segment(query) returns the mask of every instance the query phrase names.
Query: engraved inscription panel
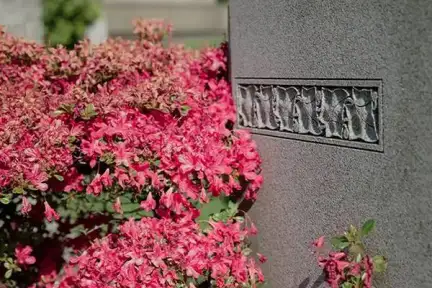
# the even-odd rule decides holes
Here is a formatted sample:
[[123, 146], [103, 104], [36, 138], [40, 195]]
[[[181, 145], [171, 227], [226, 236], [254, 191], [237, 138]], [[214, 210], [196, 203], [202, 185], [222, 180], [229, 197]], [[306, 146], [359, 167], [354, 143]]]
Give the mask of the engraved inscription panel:
[[[293, 135], [303, 135], [323, 138], [321, 142], [325, 143], [334, 139], [344, 141], [335, 143], [339, 145], [370, 149], [371, 145], [381, 145], [380, 118], [380, 85], [360, 86], [310, 85], [270, 84], [250, 84], [241, 82], [237, 84], [236, 95], [238, 122], [241, 127], [250, 128], [257, 134], [266, 134], [289, 138], [295, 138], [303, 140], [309, 140], [303, 138], [293, 137]], [[357, 142], [364, 143], [358, 147], [348, 142]], [[382, 150], [382, 144], [380, 149], [372, 146], [371, 150]]]

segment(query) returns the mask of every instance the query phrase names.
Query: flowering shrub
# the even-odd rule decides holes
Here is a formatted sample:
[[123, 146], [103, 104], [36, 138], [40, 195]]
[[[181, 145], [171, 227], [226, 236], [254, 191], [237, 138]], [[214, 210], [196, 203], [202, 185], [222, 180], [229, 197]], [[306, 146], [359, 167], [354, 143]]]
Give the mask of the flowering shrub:
[[[260, 270], [256, 268], [254, 261], [246, 256], [248, 248], [244, 246], [244, 240], [248, 232], [241, 227], [240, 223], [233, 223], [211, 222], [212, 229], [207, 234], [203, 234], [195, 222], [185, 218], [176, 222], [169, 219], [143, 218], [138, 222], [130, 220], [121, 226], [119, 235], [111, 235], [106, 238], [96, 242], [79, 257], [71, 261], [79, 266], [77, 270], [67, 269], [68, 273], [59, 287], [105, 287], [109, 284], [114, 287], [126, 287], [133, 286], [139, 283], [145, 287], [196, 287], [201, 280], [218, 287], [253, 287], [255, 283], [264, 281]], [[203, 275], [205, 279], [198, 279]]]
[[[254, 200], [262, 181], [260, 174], [260, 159], [254, 143], [247, 132], [233, 129], [235, 111], [227, 75], [227, 45], [192, 52], [180, 46], [162, 44], [163, 37], [170, 33], [171, 27], [160, 21], [138, 21], [135, 26], [136, 41], [113, 39], [95, 47], [83, 40], [70, 51], [61, 47], [51, 48], [18, 39], [0, 30], [0, 224], [0, 260], [4, 264], [0, 271], [4, 276], [3, 285], [10, 287], [139, 287], [144, 283], [150, 287], [194, 287], [202, 283], [218, 287], [253, 287], [264, 279], [249, 254], [247, 236], [256, 232], [254, 226], [237, 213], [238, 201], [243, 199]], [[78, 255], [72, 263], [64, 264], [69, 255]]]
[[[327, 257], [318, 255], [318, 264], [323, 270], [326, 276], [326, 280], [332, 288], [372, 288], [372, 277], [374, 272], [380, 273], [385, 271], [387, 266], [387, 261], [383, 256], [377, 255], [372, 257], [366, 253], [362, 237], [367, 236], [375, 227], [375, 220], [369, 220], [364, 223], [361, 230], [351, 225], [348, 231], [342, 235], [331, 238], [331, 244], [336, 251], [330, 252]], [[324, 245], [324, 236], [313, 242], [317, 252], [321, 252]]]

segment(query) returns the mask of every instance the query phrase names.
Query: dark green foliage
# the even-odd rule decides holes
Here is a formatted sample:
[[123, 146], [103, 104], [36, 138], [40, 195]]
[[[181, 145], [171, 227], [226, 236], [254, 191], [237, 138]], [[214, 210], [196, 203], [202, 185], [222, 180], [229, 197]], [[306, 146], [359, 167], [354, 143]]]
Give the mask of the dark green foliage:
[[87, 27], [99, 17], [99, 13], [100, 3], [96, 0], [43, 0], [44, 10], [43, 16], [45, 35], [45, 43], [49, 46], [55, 46], [60, 44], [68, 48], [73, 48], [74, 44], [83, 39]]

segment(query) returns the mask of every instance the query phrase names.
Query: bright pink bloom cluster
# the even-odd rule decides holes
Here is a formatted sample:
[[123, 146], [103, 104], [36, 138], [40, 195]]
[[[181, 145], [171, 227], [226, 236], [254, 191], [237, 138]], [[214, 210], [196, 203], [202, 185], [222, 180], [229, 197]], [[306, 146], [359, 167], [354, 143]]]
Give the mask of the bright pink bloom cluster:
[[24, 247], [20, 245], [18, 245], [15, 249], [15, 256], [19, 265], [31, 265], [35, 263], [36, 261], [35, 257], [33, 256], [31, 256], [32, 250], [33, 251], [31, 247], [30, 246], [26, 246]]
[[[2, 104], [0, 120], [0, 183], [1, 187], [18, 188], [27, 191], [75, 191], [98, 195], [103, 191], [128, 187], [139, 193], [147, 185], [154, 187], [159, 194], [171, 187], [185, 199], [206, 199], [208, 194], [216, 196], [222, 193], [229, 195], [236, 191], [245, 190], [247, 198], [255, 198], [256, 192], [262, 181], [259, 171], [260, 160], [255, 145], [244, 131], [232, 130], [235, 112], [229, 84], [226, 79], [227, 73], [225, 47], [218, 49], [207, 49], [196, 55], [181, 47], [173, 46], [166, 48], [157, 41], [160, 37], [149, 32], [153, 26], [138, 26], [138, 33], [145, 37], [141, 41], [111, 40], [100, 46], [91, 46], [84, 41], [71, 52], [61, 48], [51, 49], [18, 40], [3, 32], [0, 37], [0, 100]], [[23, 214], [31, 207], [23, 199]], [[155, 25], [158, 34], [164, 26]]]
[[[0, 30], [0, 197], [3, 203], [19, 206], [14, 221], [7, 221], [7, 228], [28, 238], [28, 231], [37, 231], [42, 235], [42, 219], [59, 222], [62, 236], [50, 242], [63, 245], [55, 255], [62, 255], [62, 249], [74, 241], [74, 249], [81, 238], [66, 242], [67, 229], [72, 228], [60, 214], [59, 202], [52, 201], [62, 192], [68, 200], [87, 194], [92, 196], [109, 195], [113, 201], [112, 209], [120, 215], [124, 213], [120, 197], [126, 193], [141, 201], [140, 208], [153, 212], [156, 218], [124, 223], [120, 232], [96, 242], [78, 260], [79, 274], [68, 275], [62, 283], [76, 287], [105, 287], [114, 280], [121, 287], [148, 283], [149, 287], [171, 287], [187, 278], [195, 281], [198, 275], [207, 277], [219, 287], [248, 287], [262, 281], [261, 273], [252, 260], [242, 254], [247, 234], [239, 222], [213, 223], [210, 232], [201, 232], [196, 223], [199, 212], [197, 203], [205, 203], [220, 195], [254, 200], [262, 182], [259, 154], [248, 132], [233, 129], [236, 117], [227, 70], [227, 45], [195, 51], [179, 46], [162, 44], [163, 37], [171, 31], [171, 27], [160, 21], [138, 21], [134, 30], [140, 40], [132, 41], [117, 39], [95, 46], [84, 40], [71, 51], [61, 47], [49, 48], [16, 38]], [[16, 249], [17, 263], [36, 264], [40, 283], [32, 287], [49, 287], [56, 280], [59, 267], [57, 258], [41, 252], [35, 257], [30, 255], [32, 248]], [[16, 247], [14, 238], [0, 232], [0, 239], [10, 238], [10, 247]], [[80, 279], [79, 286], [73, 286], [70, 279]], [[87, 247], [83, 240], [79, 247]]]
[[202, 233], [196, 223], [186, 218], [177, 222], [167, 219], [143, 218], [139, 221], [130, 220], [120, 227], [120, 234], [112, 235], [97, 241], [80, 256], [72, 260], [71, 266], [66, 268], [67, 274], [61, 282], [60, 287], [68, 288], [75, 287], [137, 287], [138, 283], [140, 287], [193, 287], [198, 286], [199, 276], [206, 275], [206, 279], [199, 279], [220, 288], [239, 287], [255, 287], [256, 283], [263, 282], [263, 276], [253, 260], [244, 255], [244, 246], [247, 230], [242, 228], [240, 223], [211, 223], [212, 229], [206, 234]]
[[[323, 270], [326, 276], [326, 282], [333, 288], [340, 288], [343, 283], [351, 283], [350, 281], [354, 278], [362, 278], [363, 288], [372, 288], [372, 284], [373, 264], [371, 258], [367, 255], [361, 256], [361, 259], [350, 259], [348, 253], [344, 251], [340, 252], [330, 252], [327, 257], [318, 256], [318, 264]], [[319, 250], [324, 246], [324, 237], [321, 237], [312, 244]]]

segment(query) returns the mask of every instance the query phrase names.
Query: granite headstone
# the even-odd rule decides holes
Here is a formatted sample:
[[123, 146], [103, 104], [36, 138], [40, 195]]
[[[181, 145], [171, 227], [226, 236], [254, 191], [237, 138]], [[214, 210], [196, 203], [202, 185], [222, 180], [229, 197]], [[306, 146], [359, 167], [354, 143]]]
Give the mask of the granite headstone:
[[0, 25], [7, 27], [7, 32], [19, 37], [23, 37], [29, 40], [33, 40], [38, 42], [42, 42], [43, 38], [42, 5], [41, 0], [0, 0]]
[[271, 287], [282, 288], [323, 286], [316, 260], [310, 249], [311, 241], [321, 235], [330, 236], [345, 229], [350, 224], [358, 224], [371, 217], [377, 220], [377, 230], [368, 243], [373, 251], [382, 253], [389, 258], [389, 268], [385, 275], [375, 282], [375, 287], [420, 288], [432, 287], [432, 0], [409, 1], [401, 0], [336, 0], [307, 1], [291, 0], [230, 0], [230, 55], [233, 92], [237, 106], [238, 126], [252, 131], [263, 159], [264, 184], [257, 201], [250, 212], [260, 231], [257, 241], [257, 248], [270, 259], [263, 269]]

